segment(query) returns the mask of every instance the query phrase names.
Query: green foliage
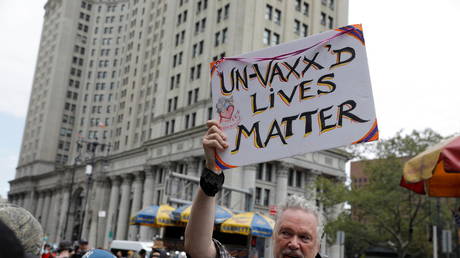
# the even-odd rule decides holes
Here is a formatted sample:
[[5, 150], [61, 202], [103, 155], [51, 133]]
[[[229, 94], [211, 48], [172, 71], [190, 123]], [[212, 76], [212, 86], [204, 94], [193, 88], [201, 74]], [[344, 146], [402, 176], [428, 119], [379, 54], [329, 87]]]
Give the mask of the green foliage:
[[434, 207], [427, 196], [418, 195], [406, 189], [399, 186], [405, 161], [423, 151], [428, 147], [442, 140], [441, 136], [432, 130], [428, 129], [423, 131], [414, 131], [410, 134], [397, 133], [394, 137], [371, 144], [357, 146], [348, 149], [357, 157], [372, 157], [372, 160], [363, 161], [363, 170], [368, 178], [368, 182], [365, 186], [358, 188], [345, 185], [341, 182], [337, 182], [326, 178], [318, 178], [317, 187], [323, 190], [319, 192], [318, 197], [323, 204], [326, 211], [330, 211], [339, 204], [345, 203], [352, 208], [337, 216], [331, 216], [327, 217], [328, 223], [325, 229], [330, 237], [329, 241], [333, 241], [338, 230], [344, 231], [346, 235], [346, 251], [348, 257], [363, 254], [366, 249], [372, 246], [380, 246], [393, 249], [401, 258], [408, 254], [412, 257], [428, 257], [431, 250], [431, 244], [428, 236], [431, 223], [431, 209]]

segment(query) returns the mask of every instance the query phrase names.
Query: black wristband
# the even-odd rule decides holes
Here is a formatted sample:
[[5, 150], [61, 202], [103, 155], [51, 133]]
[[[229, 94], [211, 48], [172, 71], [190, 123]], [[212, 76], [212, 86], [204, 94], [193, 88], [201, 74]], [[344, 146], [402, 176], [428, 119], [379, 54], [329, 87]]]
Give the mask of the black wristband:
[[211, 196], [212, 197], [216, 195], [222, 188], [225, 178], [224, 173], [222, 172], [218, 174], [205, 167], [206, 168], [203, 168], [202, 174], [200, 180], [200, 186], [203, 191], [207, 196]]

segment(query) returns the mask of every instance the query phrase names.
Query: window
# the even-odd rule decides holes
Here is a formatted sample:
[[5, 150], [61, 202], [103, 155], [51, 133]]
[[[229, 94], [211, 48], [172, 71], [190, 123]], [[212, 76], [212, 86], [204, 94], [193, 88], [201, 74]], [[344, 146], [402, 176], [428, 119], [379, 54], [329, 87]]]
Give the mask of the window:
[[335, 1], [333, 0], [329, 0], [329, 8], [332, 10], [334, 10], [334, 5]]
[[276, 45], [280, 43], [280, 38], [279, 34], [275, 33], [274, 32], [272, 36], [272, 40], [271, 44], [274, 45]]
[[190, 116], [187, 114], [185, 117], [185, 129], [188, 129], [189, 128], [189, 124]]
[[299, 34], [300, 34], [300, 21], [296, 20], [294, 20], [294, 33]]
[[308, 16], [309, 14], [309, 4], [305, 2], [304, 2], [302, 6], [302, 11], [303, 15]]
[[227, 19], [229, 17], [229, 13], [230, 9], [229, 10], [230, 7], [228, 3], [226, 6], [225, 4], [224, 11], [224, 19]]
[[289, 169], [288, 174], [288, 186], [294, 186], [294, 171], [293, 169]]
[[199, 96], [199, 88], [196, 88], [194, 91], [194, 103], [198, 102]]
[[190, 70], [190, 80], [193, 81], [194, 80], [195, 68], [196, 67], [191, 67]]
[[272, 164], [268, 163], [266, 163], [265, 177], [265, 181], [271, 182], [272, 180]]
[[191, 114], [193, 115], [192, 116], [191, 127], [195, 127], [196, 123], [196, 112], [195, 112]]
[[300, 11], [301, 9], [300, 10], [301, 6], [301, 0], [295, 0], [295, 9], [296, 11]]
[[263, 42], [265, 45], [269, 45], [270, 43], [270, 39], [271, 31], [267, 29], [264, 30], [263, 38]]
[[171, 91], [174, 87], [174, 84], [175, 78], [173, 75], [170, 79], [170, 89]]
[[196, 68], [196, 79], [199, 79], [201, 75], [201, 64], [198, 64]]
[[265, 19], [268, 20], [272, 20], [272, 13], [273, 9], [272, 6], [267, 4], [266, 6]]
[[227, 34], [227, 28], [224, 28], [222, 31], [222, 43], [225, 43], [226, 42]]
[[192, 96], [193, 92], [191, 91], [192, 90], [188, 91], [188, 94], [187, 105], [191, 105], [192, 101]]
[[259, 163], [257, 166], [256, 171], [256, 179], [261, 180], [263, 179], [263, 163]]
[[276, 24], [281, 24], [281, 11], [277, 9], [275, 9], [274, 14], [274, 19], [273, 19]]
[[216, 32], [215, 35], [215, 46], [218, 46], [219, 44], [220, 32]]
[[222, 8], [218, 9], [217, 14], [217, 24], [218, 22], [219, 24], [222, 19], [222, 9], [220, 9]]
[[169, 131], [169, 121], [166, 121], [165, 126], [165, 135], [168, 135]]
[[333, 17], [329, 16], [328, 19], [328, 27], [329, 29], [333, 29], [334, 26]]
[[264, 199], [263, 204], [264, 206], [268, 206], [270, 202], [270, 190], [268, 189], [264, 189]]
[[255, 196], [255, 203], [256, 205], [260, 205], [261, 203], [262, 193], [262, 189], [258, 187], [256, 187]]
[[321, 12], [321, 22], [320, 20], [321, 24], [322, 25], [326, 25], [326, 14], [323, 12]]
[[302, 188], [302, 175], [301, 171], [296, 171], [296, 187], [300, 188], [301, 186]]
[[203, 40], [199, 42], [198, 53], [198, 55], [201, 55], [203, 53], [204, 41], [205, 40]]
[[302, 25], [301, 36], [306, 37], [307, 37], [308, 33], [308, 25], [304, 24]]

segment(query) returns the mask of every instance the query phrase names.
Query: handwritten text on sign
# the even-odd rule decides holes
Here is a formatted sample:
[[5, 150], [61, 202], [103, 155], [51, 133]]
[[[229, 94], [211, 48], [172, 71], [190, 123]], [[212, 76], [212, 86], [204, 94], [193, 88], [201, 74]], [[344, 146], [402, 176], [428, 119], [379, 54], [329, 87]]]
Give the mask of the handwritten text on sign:
[[312, 151], [316, 151], [354, 143], [374, 140], [378, 138], [378, 133], [362, 30], [359, 24], [315, 35], [310, 37], [236, 57], [223, 59], [212, 66], [211, 79], [214, 113], [214, 118], [219, 120], [227, 136], [230, 146], [225, 152], [219, 153], [216, 158], [219, 166], [223, 169], [287, 157]]

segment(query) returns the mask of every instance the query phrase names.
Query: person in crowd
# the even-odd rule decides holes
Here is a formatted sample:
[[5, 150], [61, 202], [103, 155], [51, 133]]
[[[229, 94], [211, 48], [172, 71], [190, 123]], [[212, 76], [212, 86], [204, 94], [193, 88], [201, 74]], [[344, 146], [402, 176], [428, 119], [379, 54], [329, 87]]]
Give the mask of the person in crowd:
[[[193, 201], [192, 209], [190, 219], [186, 227], [185, 236], [185, 248], [188, 254], [193, 258], [213, 258], [215, 257], [226, 258], [231, 256], [224, 246], [216, 240], [212, 238], [212, 234], [214, 225], [215, 200], [215, 196], [221, 189], [225, 179], [224, 174], [217, 166], [215, 162], [215, 157], [216, 151], [222, 151], [228, 148], [227, 138], [222, 129], [218, 121], [211, 120], [207, 122], [208, 129], [203, 138], [202, 143], [205, 155], [206, 163], [200, 179], [200, 185]], [[283, 206], [278, 214], [272, 238], [273, 242], [273, 257], [277, 258], [288, 257], [311, 258], [319, 257], [320, 243], [320, 238], [322, 229], [320, 218], [315, 208], [311, 207], [307, 201], [302, 197], [293, 195], [287, 198], [287, 202]]]
[[23, 247], [20, 240], [17, 238], [15, 233], [1, 220], [0, 221], [0, 257], [20, 257], [20, 258], [25, 256], [24, 248]]
[[72, 242], [67, 240], [62, 240], [58, 245], [56, 258], [73, 258], [74, 252], [72, 244]]
[[117, 251], [115, 255], [117, 258], [122, 258], [123, 256], [122, 251]]
[[41, 258], [54, 258], [54, 256], [52, 252], [51, 247], [49, 244], [45, 244], [43, 248], [43, 252], [42, 253]]
[[145, 249], [141, 249], [138, 253], [141, 258], [146, 258], [146, 253], [147, 253]]
[[153, 248], [151, 253], [150, 258], [165, 258], [167, 257], [165, 252], [162, 250], [157, 248]]
[[[43, 243], [43, 230], [40, 224], [34, 216], [30, 212], [23, 208], [10, 203], [4, 201], [0, 201], [0, 220], [14, 233], [16, 237], [20, 242], [24, 251], [26, 257], [40, 257], [40, 253], [42, 249]], [[4, 257], [8, 257], [8, 256], [1, 256]], [[9, 256], [12, 257], [16, 256]]]
[[83, 256], [90, 248], [88, 241], [84, 240], [80, 240], [79, 242], [78, 249], [75, 250], [75, 253], [74, 258], [79, 258], [83, 257]]

